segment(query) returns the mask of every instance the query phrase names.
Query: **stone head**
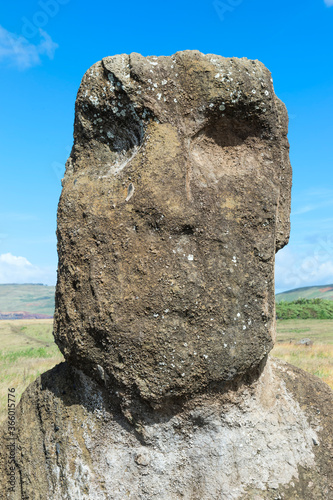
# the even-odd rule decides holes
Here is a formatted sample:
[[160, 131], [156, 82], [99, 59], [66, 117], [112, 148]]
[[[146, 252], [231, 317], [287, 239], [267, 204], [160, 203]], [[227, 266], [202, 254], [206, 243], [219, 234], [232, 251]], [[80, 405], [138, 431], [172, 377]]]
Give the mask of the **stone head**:
[[73, 149], [67, 163], [58, 213], [58, 247], [59, 261], [56, 297], [55, 338], [67, 360], [107, 384], [115, 384], [137, 392], [145, 400], [152, 402], [201, 391], [211, 383], [230, 381], [245, 374], [263, 360], [273, 346], [275, 332], [274, 253], [288, 242], [291, 180], [287, 134], [288, 119], [285, 107], [275, 95], [270, 72], [259, 62], [184, 51], [169, 57], [146, 57], [136, 54], [107, 57], [90, 68], [83, 78], [76, 101]]

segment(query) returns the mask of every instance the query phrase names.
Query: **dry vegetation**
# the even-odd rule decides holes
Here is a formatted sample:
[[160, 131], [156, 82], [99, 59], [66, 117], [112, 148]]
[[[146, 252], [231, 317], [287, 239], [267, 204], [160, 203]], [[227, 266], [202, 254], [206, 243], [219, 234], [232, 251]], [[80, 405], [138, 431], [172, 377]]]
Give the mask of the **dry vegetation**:
[[52, 334], [52, 328], [53, 320], [14, 320], [12, 321], [0, 321], [0, 422], [4, 421], [6, 414], [8, 388], [15, 387], [18, 402], [23, 392], [28, 385], [35, 380], [37, 376], [51, 368], [64, 359], [54, 342]]
[[[280, 358], [309, 372], [319, 377], [333, 389], [333, 320], [318, 320], [312, 319], [300, 320], [281, 320], [277, 322], [277, 341], [272, 353], [273, 356]], [[309, 345], [299, 344], [302, 339], [308, 339], [313, 343]]]
[[[52, 320], [15, 320], [11, 321], [0, 321], [0, 423], [6, 418], [7, 393], [8, 387], [15, 387], [18, 401], [26, 387], [39, 375], [63, 360], [62, 356], [54, 342], [52, 334]], [[333, 388], [333, 320], [309, 320], [282, 320], [277, 322], [277, 342], [271, 354], [320, 377]], [[310, 339], [314, 343], [308, 346], [297, 343], [304, 338]]]

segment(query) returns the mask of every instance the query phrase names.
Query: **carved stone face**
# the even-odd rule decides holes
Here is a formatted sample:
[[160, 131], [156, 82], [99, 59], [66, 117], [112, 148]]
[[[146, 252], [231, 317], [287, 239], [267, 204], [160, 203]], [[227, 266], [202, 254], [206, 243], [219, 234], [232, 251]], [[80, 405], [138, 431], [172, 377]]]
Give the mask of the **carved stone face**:
[[288, 154], [287, 115], [284, 106], [275, 96], [269, 71], [258, 61], [234, 60], [187, 50], [170, 57], [146, 58], [136, 54], [106, 58], [92, 67], [84, 76], [77, 99], [73, 150], [68, 161], [58, 213], [58, 242], [59, 264], [56, 300], [55, 339], [68, 360], [96, 378], [137, 391], [143, 398], [152, 402], [201, 390], [210, 383], [232, 380], [259, 364], [272, 347], [274, 335], [274, 253], [288, 241], [291, 174]]

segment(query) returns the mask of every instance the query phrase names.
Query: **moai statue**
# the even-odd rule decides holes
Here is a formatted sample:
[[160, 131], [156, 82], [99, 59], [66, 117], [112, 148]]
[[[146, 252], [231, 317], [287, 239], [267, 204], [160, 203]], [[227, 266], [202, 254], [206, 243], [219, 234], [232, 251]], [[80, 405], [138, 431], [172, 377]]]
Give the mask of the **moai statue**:
[[74, 146], [68, 161], [58, 213], [58, 240], [59, 262], [55, 327], [56, 341], [68, 361], [97, 380], [102, 378], [108, 386], [118, 385], [153, 403], [201, 391], [210, 384], [230, 381], [243, 376], [261, 362], [272, 348], [275, 332], [274, 252], [288, 242], [291, 176], [287, 135], [287, 115], [284, 105], [275, 96], [270, 72], [260, 63], [186, 51], [171, 57], [145, 58], [138, 54], [109, 57], [94, 65], [84, 77], [77, 97]]
[[288, 118], [284, 104], [275, 96], [271, 74], [260, 62], [184, 51], [169, 57], [146, 57], [136, 54], [107, 57], [90, 68], [82, 80], [76, 102], [73, 150], [67, 163], [58, 213], [58, 249], [59, 259], [54, 336], [67, 362], [40, 376], [22, 398], [18, 419], [17, 494], [12, 498], [172, 500], [263, 499], [332, 499], [331, 468], [333, 395], [328, 386], [303, 371], [269, 358], [275, 335], [274, 254], [288, 242], [291, 180], [287, 134]]

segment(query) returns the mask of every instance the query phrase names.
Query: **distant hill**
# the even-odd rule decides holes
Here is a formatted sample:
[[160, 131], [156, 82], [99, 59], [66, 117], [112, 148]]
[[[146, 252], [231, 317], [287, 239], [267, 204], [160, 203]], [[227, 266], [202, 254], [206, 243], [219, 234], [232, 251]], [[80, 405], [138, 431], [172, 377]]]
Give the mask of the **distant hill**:
[[0, 284], [0, 319], [27, 319], [30, 317], [53, 317], [55, 306], [55, 287], [41, 284]]
[[301, 298], [308, 299], [313, 299], [318, 298], [326, 300], [333, 300], [333, 284], [331, 285], [324, 285], [320, 286], [304, 287], [295, 289], [280, 293], [276, 295], [276, 301], [279, 302], [283, 300], [289, 302], [294, 301]]
[[21, 319], [19, 320], [36, 319], [51, 319], [52, 317], [51, 315], [35, 313], [31, 313], [24, 311], [14, 311], [12, 312], [0, 312], [0, 320], [14, 320]]

